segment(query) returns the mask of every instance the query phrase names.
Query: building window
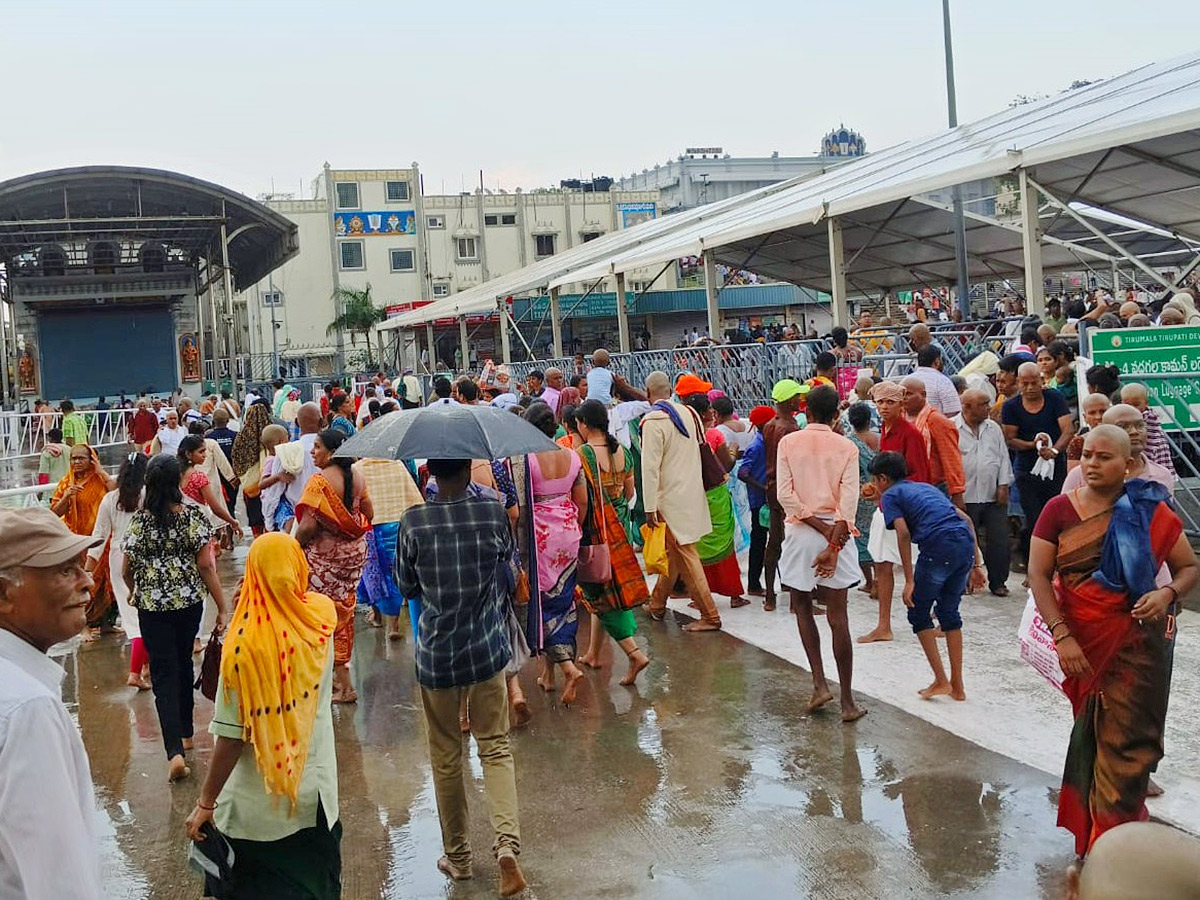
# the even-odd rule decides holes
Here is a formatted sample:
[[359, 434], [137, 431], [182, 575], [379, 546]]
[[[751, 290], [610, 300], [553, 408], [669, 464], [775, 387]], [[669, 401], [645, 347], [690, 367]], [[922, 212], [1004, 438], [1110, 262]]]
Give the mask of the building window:
[[283, 305], [283, 297], [281, 291], [268, 291], [261, 294], [262, 305], [265, 307], [279, 307]]
[[435, 298], [445, 297], [450, 294], [450, 285], [447, 283], [434, 283], [432, 286], [432, 293]]
[[488, 227], [493, 227], [499, 225], [499, 216], [496, 214], [489, 214], [484, 216], [484, 224]]
[[359, 188], [357, 182], [339, 182], [335, 184], [336, 198], [336, 204], [338, 209], [358, 209], [360, 204], [359, 201]]
[[389, 202], [406, 202], [410, 200], [409, 183], [406, 181], [385, 181], [386, 200]]
[[516, 226], [516, 213], [510, 213], [508, 214], [502, 214], [500, 224], [504, 226]]
[[445, 229], [445, 217], [440, 215], [431, 215], [427, 217], [427, 229]]
[[415, 252], [411, 249], [392, 249], [390, 252], [390, 267], [392, 272], [405, 272], [415, 270]]
[[599, 238], [602, 234], [602, 232], [595, 231], [591, 232], [586, 232], [582, 233], [582, 242], [586, 243]]
[[478, 259], [478, 252], [477, 239], [473, 237], [456, 238], [456, 256], [459, 261], [474, 261]]
[[485, 226], [491, 227], [498, 226], [516, 226], [516, 213], [509, 213], [507, 214], [487, 214], [484, 218]]
[[535, 252], [536, 256], [541, 257], [551, 256], [555, 254], [555, 235], [549, 234], [545, 235], [535, 235]]
[[340, 268], [344, 270], [356, 270], [364, 268], [364, 249], [362, 241], [341, 241], [340, 246]]

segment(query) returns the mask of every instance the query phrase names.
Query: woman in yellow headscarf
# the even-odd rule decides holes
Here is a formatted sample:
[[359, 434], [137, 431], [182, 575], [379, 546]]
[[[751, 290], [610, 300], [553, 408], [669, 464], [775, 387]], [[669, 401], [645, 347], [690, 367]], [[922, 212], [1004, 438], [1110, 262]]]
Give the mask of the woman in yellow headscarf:
[[212, 821], [232, 843], [236, 859], [232, 872], [230, 898], [286, 896], [320, 899], [340, 897], [340, 826], [331, 706], [333, 634], [338, 618], [333, 602], [322, 594], [307, 592], [308, 564], [296, 539], [275, 531], [256, 538], [249, 551], [244, 577], [222, 655], [221, 674], [210, 731], [216, 738], [211, 763], [195, 807], [186, 824], [189, 837], [200, 840], [202, 824]]
[[[107, 493], [116, 488], [116, 480], [105, 472], [94, 449], [87, 444], [77, 444], [70, 448], [68, 472], [59, 483], [52, 497], [50, 505], [51, 510], [62, 519], [72, 532], [79, 535], [91, 535], [94, 528], [101, 503]], [[106, 629], [112, 625], [112, 619], [104, 619], [115, 598], [107, 575], [107, 560], [108, 546], [104, 545], [100, 557], [104, 565], [98, 568], [87, 613], [89, 628], [85, 638], [92, 641], [103, 625]]]

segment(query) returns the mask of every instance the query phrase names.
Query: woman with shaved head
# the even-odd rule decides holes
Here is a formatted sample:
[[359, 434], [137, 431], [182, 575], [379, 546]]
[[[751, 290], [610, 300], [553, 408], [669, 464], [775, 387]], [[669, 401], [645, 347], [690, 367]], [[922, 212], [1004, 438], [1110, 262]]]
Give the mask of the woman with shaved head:
[[[1196, 557], [1162, 485], [1141, 479], [1125, 480], [1132, 459], [1129, 435], [1116, 425], [1100, 424], [1085, 439], [1081, 468], [1085, 484], [1046, 503], [1031, 538], [1029, 581], [1039, 611], [1052, 637], [1065, 678], [1063, 688], [1072, 704], [1074, 720], [1059, 803], [1058, 823], [1075, 834], [1077, 856], [1084, 857], [1102, 833], [1123, 823], [1147, 819], [1145, 800], [1151, 771], [1161, 757], [1178, 599], [1196, 584], [1198, 571]], [[1155, 575], [1165, 561], [1171, 576], [1169, 583], [1156, 587]]]

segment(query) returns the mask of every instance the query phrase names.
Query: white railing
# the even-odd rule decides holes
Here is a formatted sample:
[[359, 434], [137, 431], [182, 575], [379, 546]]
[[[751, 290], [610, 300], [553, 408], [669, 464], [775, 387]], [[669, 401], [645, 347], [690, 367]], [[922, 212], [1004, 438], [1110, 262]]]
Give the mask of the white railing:
[[56, 488], [56, 483], [4, 489], [0, 489], [0, 508], [17, 509], [39, 506], [45, 506]]
[[[62, 417], [58, 412], [28, 413], [5, 411], [0, 413], [0, 455], [10, 458], [38, 455], [45, 445], [50, 429], [61, 427]], [[134, 411], [130, 409], [112, 409], [108, 410], [87, 410], [79, 412], [88, 424], [88, 443], [95, 448], [126, 443], [128, 439], [126, 420]]]

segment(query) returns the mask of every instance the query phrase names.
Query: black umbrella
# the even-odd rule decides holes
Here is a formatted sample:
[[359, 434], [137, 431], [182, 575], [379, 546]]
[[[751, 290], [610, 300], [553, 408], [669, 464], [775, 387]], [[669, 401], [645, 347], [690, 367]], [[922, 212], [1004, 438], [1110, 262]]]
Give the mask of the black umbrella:
[[370, 424], [342, 444], [335, 454], [339, 457], [398, 459], [495, 459], [556, 449], [558, 445], [542, 432], [512, 412], [498, 408], [450, 403], [436, 403], [429, 407], [392, 413]]

